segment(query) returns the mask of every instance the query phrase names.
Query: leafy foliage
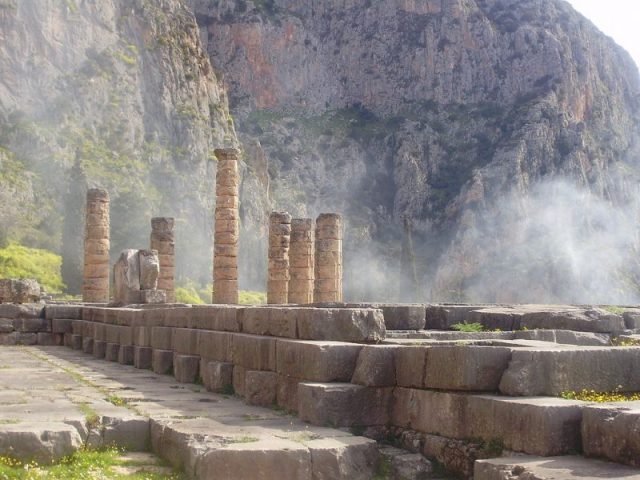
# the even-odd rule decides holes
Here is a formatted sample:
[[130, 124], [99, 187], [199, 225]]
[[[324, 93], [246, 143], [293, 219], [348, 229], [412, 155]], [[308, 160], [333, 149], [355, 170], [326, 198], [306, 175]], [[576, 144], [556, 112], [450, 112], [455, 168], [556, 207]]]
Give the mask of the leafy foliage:
[[611, 392], [600, 392], [593, 390], [584, 389], [580, 391], [569, 391], [561, 393], [561, 397], [565, 399], [586, 401], [599, 403], [629, 401], [636, 401], [640, 400], [640, 393], [636, 392], [621, 392], [617, 389]]
[[458, 323], [451, 326], [452, 329], [462, 332], [470, 333], [471, 332], [481, 332], [485, 330], [482, 324], [477, 322], [473, 323], [469, 323], [463, 322], [465, 323]]
[[60, 293], [65, 287], [60, 274], [62, 259], [59, 255], [44, 249], [29, 248], [16, 243], [10, 243], [7, 247], [0, 249], [0, 278], [14, 278], [18, 279], [29, 278], [36, 279], [49, 293]]

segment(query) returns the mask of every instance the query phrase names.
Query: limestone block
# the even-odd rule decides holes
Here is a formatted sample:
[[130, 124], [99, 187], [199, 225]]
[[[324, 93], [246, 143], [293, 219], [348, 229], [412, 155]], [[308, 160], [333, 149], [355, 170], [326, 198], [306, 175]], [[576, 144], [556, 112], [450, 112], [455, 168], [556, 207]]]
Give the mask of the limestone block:
[[250, 307], [243, 309], [241, 318], [242, 330], [245, 333], [267, 336], [283, 337], [288, 338], [296, 338], [297, 328], [297, 318], [298, 310], [278, 307]]
[[129, 249], [122, 251], [114, 266], [114, 286], [115, 290], [114, 297], [115, 302], [124, 304], [139, 303], [140, 279], [140, 264], [138, 250]]
[[635, 469], [603, 461], [576, 456], [548, 457], [526, 456], [514, 456], [490, 459], [478, 460], [472, 473], [475, 480], [502, 480], [506, 479], [519, 480], [536, 479], [549, 480], [572, 479], [581, 480], [602, 479], [606, 478], [613, 479], [640, 480], [640, 473]]
[[569, 453], [580, 449], [580, 425], [582, 414], [583, 402], [544, 397], [520, 399], [487, 395], [474, 395], [402, 388], [395, 388], [391, 412], [391, 423], [396, 426], [455, 439], [482, 439], [487, 442], [492, 440], [502, 442], [507, 449], [531, 454], [549, 456]]
[[177, 353], [191, 355], [199, 355], [199, 335], [200, 331], [196, 329], [180, 328], [175, 328], [172, 332], [172, 349]]
[[636, 467], [640, 467], [640, 412], [640, 401], [608, 405], [593, 405], [585, 407], [583, 411], [582, 428], [582, 446], [586, 455], [604, 458], [616, 462]]
[[83, 337], [82, 350], [84, 353], [93, 355], [94, 347], [94, 339], [91, 337]]
[[271, 406], [276, 403], [277, 381], [277, 373], [264, 371], [247, 370], [245, 374], [244, 391], [244, 397], [246, 402], [251, 405], [264, 406]]
[[94, 341], [93, 356], [96, 358], [100, 359], [105, 358], [106, 352], [106, 345], [107, 345], [105, 341], [96, 339], [94, 337]]
[[52, 328], [52, 333], [72, 333], [72, 328], [73, 320], [64, 318], [55, 318], [51, 320]]
[[351, 382], [355, 384], [366, 386], [384, 386], [393, 387], [396, 383], [395, 360], [395, 354], [401, 347], [394, 346], [380, 345], [371, 346], [367, 345], [360, 350], [357, 361], [356, 366]]
[[105, 360], [113, 362], [117, 362], [118, 360], [120, 345], [116, 343], [112, 343], [108, 342], [106, 344], [105, 356]]
[[[10, 333], [14, 331], [14, 320], [12, 319], [6, 319], [0, 318], [0, 333]], [[70, 329], [69, 332], [71, 331]]]
[[350, 436], [332, 437], [311, 440], [304, 443], [311, 453], [312, 479], [323, 480], [346, 479], [353, 480], [369, 480], [375, 477], [379, 459], [379, 451], [375, 441], [361, 437]]
[[399, 478], [405, 480], [418, 480], [430, 478], [433, 470], [433, 464], [422, 455], [418, 453], [410, 453], [405, 450], [392, 447], [384, 446], [380, 451], [380, 456], [386, 460], [390, 467], [390, 476], [393, 478]]
[[589, 346], [608, 346], [611, 342], [611, 335], [604, 333], [580, 332], [565, 330], [545, 330], [539, 329], [537, 330], [527, 330], [514, 332], [514, 339], [533, 340], [544, 341], [570, 345]]
[[381, 388], [365, 387], [348, 383], [300, 383], [298, 387], [298, 413], [301, 420], [320, 426], [346, 427], [359, 426], [386, 425], [389, 420], [389, 408], [392, 392], [392, 388]]
[[191, 355], [174, 354], [173, 363], [173, 372], [176, 380], [181, 383], [195, 383], [199, 377], [199, 369], [200, 357]]
[[233, 387], [235, 394], [243, 398], [245, 394], [245, 379], [246, 369], [243, 367], [238, 365], [234, 365], [233, 372]]
[[54, 422], [21, 423], [3, 425], [0, 431], [0, 456], [18, 458], [24, 461], [34, 461], [42, 465], [51, 464], [71, 454], [82, 447], [83, 440], [77, 428], [64, 422]]
[[14, 330], [21, 332], [42, 332], [50, 330], [49, 325], [49, 321], [43, 318], [18, 318], [13, 320]]
[[276, 399], [278, 406], [289, 412], [297, 412], [298, 406], [298, 384], [304, 380], [280, 374], [278, 374], [277, 385], [277, 394]]
[[[80, 335], [75, 334], [71, 334], [70, 336], [71, 338], [71, 342], [69, 346], [75, 350], [82, 350], [82, 341], [83, 337]], [[35, 334], [26, 334], [29, 335], [34, 335], [35, 337]], [[67, 335], [69, 334], [64, 334]]]
[[406, 305], [383, 305], [375, 306], [383, 311], [385, 325], [387, 330], [421, 330], [425, 328], [426, 316], [426, 309], [425, 305], [416, 304]]
[[14, 303], [21, 304], [40, 301], [41, 296], [41, 289], [39, 283], [33, 279], [0, 279], [0, 303]]
[[424, 384], [426, 388], [450, 390], [487, 391], [497, 391], [498, 386], [511, 358], [511, 349], [503, 347], [475, 346], [432, 346], [427, 351], [426, 369], [424, 376]]
[[169, 350], [153, 349], [152, 358], [152, 369], [154, 373], [161, 374], [171, 374], [173, 371], [173, 351]]
[[55, 319], [81, 319], [82, 315], [82, 307], [78, 305], [56, 304], [47, 304], [44, 308], [45, 318], [50, 320]]
[[134, 349], [133, 345], [120, 345], [120, 348], [118, 352], [118, 363], [125, 365], [134, 365]]
[[198, 342], [198, 353], [201, 357], [223, 362], [231, 362], [233, 358], [233, 352], [234, 334], [228, 332], [206, 331], [199, 331]]
[[141, 290], [139, 297], [139, 303], [144, 304], [162, 304], [167, 302], [167, 292], [163, 290]]
[[566, 391], [578, 391], [584, 389], [592, 389], [596, 391], [612, 391], [616, 389], [623, 391], [640, 391], [640, 371], [637, 367], [640, 362], [640, 347], [567, 347], [562, 349], [526, 349], [514, 351], [509, 366], [500, 383], [500, 391], [508, 395], [518, 396], [547, 395], [556, 396]]
[[233, 334], [233, 340], [232, 346], [233, 352], [232, 357], [233, 363], [251, 370], [259, 370], [276, 371], [276, 340], [275, 338], [244, 334]]
[[363, 347], [359, 345], [339, 342], [278, 340], [276, 345], [277, 351], [277, 370], [279, 374], [309, 381], [324, 382], [340, 381], [347, 382], [351, 380], [355, 369], [358, 356]]
[[171, 350], [173, 346], [172, 343], [172, 337], [173, 329], [169, 327], [151, 327], [151, 347], [155, 349], [166, 350]]
[[200, 363], [201, 375], [205, 387], [208, 391], [217, 392], [228, 392], [233, 386], [233, 371], [234, 367], [232, 363], [214, 361], [203, 358]]
[[47, 346], [56, 346], [57, 344], [57, 336], [51, 333], [47, 332], [40, 332], [36, 334], [37, 338], [36, 344], [40, 345]]
[[116, 445], [120, 448], [126, 449], [132, 451], [143, 451], [147, 450], [150, 443], [150, 423], [149, 419], [139, 416], [119, 417], [102, 416], [102, 426], [101, 424], [103, 441], [104, 445]]
[[284, 479], [311, 480], [311, 466], [309, 450], [303, 445], [293, 441], [270, 437], [249, 443], [232, 443], [222, 448], [211, 449], [201, 457], [198, 463], [195, 478], [207, 478], [208, 472], [216, 472], [216, 480], [261, 480]]
[[10, 319], [23, 318], [43, 318], [44, 309], [42, 304], [0, 304], [0, 318]]
[[[35, 333], [11, 332], [13, 333], [3, 334], [4, 338], [3, 343], [6, 345], [35, 345], [37, 342], [37, 334]], [[68, 346], [73, 347], [73, 343], [71, 341]]]
[[298, 338], [309, 340], [329, 340], [349, 342], [372, 343], [380, 342], [385, 338], [386, 332], [383, 315], [380, 310], [366, 309], [343, 309], [314, 309], [310, 315], [302, 315], [298, 317]]
[[192, 308], [191, 316], [194, 328], [209, 330], [236, 332], [241, 331], [241, 319], [239, 313], [243, 310], [241, 307], [229, 305], [197, 305]]
[[139, 369], [152, 369], [153, 348], [146, 346], [134, 346], [134, 366]]

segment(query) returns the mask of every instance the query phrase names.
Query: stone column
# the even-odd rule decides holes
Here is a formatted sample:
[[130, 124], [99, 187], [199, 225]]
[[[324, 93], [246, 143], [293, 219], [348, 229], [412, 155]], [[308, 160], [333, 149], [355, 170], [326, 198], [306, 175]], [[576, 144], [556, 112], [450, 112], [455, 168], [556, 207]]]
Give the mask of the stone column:
[[216, 197], [215, 222], [213, 272], [213, 303], [224, 304], [238, 304], [238, 265], [239, 215], [239, 181], [238, 160], [240, 153], [239, 149], [231, 148], [229, 149], [216, 149], [214, 153], [218, 161], [216, 181]]
[[272, 304], [284, 304], [288, 303], [289, 266], [289, 255], [291, 228], [291, 215], [286, 212], [274, 212], [270, 214], [269, 223], [269, 247], [267, 293], [267, 303]]
[[290, 273], [288, 299], [289, 303], [302, 304], [306, 304], [313, 303], [314, 287], [314, 244], [313, 219], [293, 219], [291, 225], [291, 240], [289, 256], [289, 261], [290, 265], [289, 272]]
[[157, 289], [166, 291], [166, 299], [167, 303], [175, 303], [175, 253], [174, 230], [174, 218], [157, 217], [151, 219], [151, 225], [152, 229], [150, 239], [150, 249], [158, 252], [160, 268]]
[[110, 272], [109, 261], [110, 239], [109, 196], [105, 189], [94, 188], [87, 191], [84, 249], [83, 295], [83, 301], [93, 303], [107, 303], [109, 299], [109, 276]]
[[314, 302], [343, 302], [342, 279], [342, 217], [338, 214], [320, 214], [316, 221], [315, 240], [316, 241]]

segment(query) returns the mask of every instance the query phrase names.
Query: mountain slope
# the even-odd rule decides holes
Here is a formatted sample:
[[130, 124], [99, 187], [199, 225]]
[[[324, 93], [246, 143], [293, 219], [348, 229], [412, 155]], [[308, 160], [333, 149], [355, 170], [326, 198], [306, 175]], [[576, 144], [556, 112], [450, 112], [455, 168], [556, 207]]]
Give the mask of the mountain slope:
[[[555, 284], [586, 281], [565, 270], [565, 255], [554, 261], [538, 258], [552, 246], [530, 244], [532, 232], [517, 238], [507, 233], [536, 211], [537, 186], [560, 181], [616, 206], [626, 208], [637, 178], [640, 84], [637, 68], [628, 55], [562, 0], [386, 0], [382, 1], [316, 0], [192, 1], [210, 56], [223, 72], [241, 138], [259, 171], [267, 170], [271, 205], [303, 215], [329, 210], [345, 212], [348, 222], [344, 269], [351, 299], [397, 298], [404, 217], [412, 220], [423, 298], [480, 300], [489, 301], [577, 301], [599, 289], [585, 289], [579, 297]], [[516, 242], [535, 254], [504, 257], [505, 248]], [[577, 241], [593, 233], [593, 221], [576, 231]], [[508, 200], [511, 223], [497, 226]], [[526, 290], [532, 281], [543, 284], [534, 291]], [[629, 290], [616, 299], [636, 298]], [[616, 271], [620, 264], [601, 266]], [[571, 218], [587, 215], [577, 210]], [[540, 237], [558, 237], [552, 231]]]

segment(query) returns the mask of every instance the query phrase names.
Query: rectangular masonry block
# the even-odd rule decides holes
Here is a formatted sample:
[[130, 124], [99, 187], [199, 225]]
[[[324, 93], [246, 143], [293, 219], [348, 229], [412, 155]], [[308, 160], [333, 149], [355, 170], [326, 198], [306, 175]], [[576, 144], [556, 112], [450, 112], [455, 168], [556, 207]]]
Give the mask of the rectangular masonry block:
[[200, 330], [198, 338], [198, 347], [197, 351], [200, 356], [209, 359], [224, 362], [231, 362], [233, 357], [233, 347], [234, 334], [227, 332], [208, 331]]
[[607, 405], [593, 405], [586, 407], [583, 411], [582, 430], [582, 445], [585, 455], [603, 458], [616, 462], [640, 468], [640, 401]]
[[153, 349], [150, 347], [134, 346], [134, 364], [135, 368], [142, 369], [152, 369]]
[[[83, 337], [81, 335], [71, 334], [70, 337], [71, 338], [70, 345], [74, 350], [82, 350], [82, 341]], [[70, 334], [64, 334], [66, 335], [64, 336], [68, 335]]]
[[117, 362], [120, 349], [120, 344], [116, 343], [107, 342], [106, 345], [105, 356], [105, 360], [113, 362]]
[[232, 332], [241, 332], [241, 327], [240, 313], [243, 309], [242, 307], [217, 305], [207, 305], [201, 306], [197, 305], [192, 308], [193, 324], [193, 328], [209, 330]]
[[425, 328], [426, 316], [426, 306], [419, 304], [397, 305], [386, 305], [375, 305], [376, 308], [380, 308], [383, 312], [385, 325], [387, 330], [421, 330]]
[[619, 389], [623, 391], [640, 391], [640, 355], [640, 347], [565, 347], [561, 349], [525, 349], [514, 351], [507, 370], [500, 381], [500, 391], [505, 394], [515, 396], [530, 396], [545, 395], [556, 396], [566, 391], [578, 391], [584, 389], [604, 392]]
[[360, 385], [366, 386], [393, 387], [396, 383], [396, 377], [395, 356], [397, 351], [402, 347], [386, 345], [365, 345], [360, 351], [358, 356], [354, 373], [351, 382]]
[[278, 406], [289, 412], [297, 412], [298, 408], [298, 384], [304, 380], [279, 374], [278, 373], [276, 399]]
[[56, 346], [57, 344], [57, 338], [54, 334], [46, 332], [40, 332], [36, 334], [37, 339], [37, 343], [38, 345], [49, 346]]
[[94, 339], [91, 337], [83, 337], [82, 351], [87, 354], [93, 354], [94, 348]]
[[338, 342], [322, 341], [277, 340], [276, 346], [277, 350], [277, 373], [309, 381], [326, 382], [338, 381], [347, 382], [351, 380], [362, 345]]
[[259, 335], [290, 338], [296, 338], [298, 309], [289, 308], [267, 307], [248, 307], [242, 310], [242, 328], [244, 333]]
[[134, 347], [131, 345], [120, 345], [118, 353], [118, 363], [125, 365], [133, 365], [134, 361]]
[[154, 349], [152, 355], [152, 369], [155, 373], [167, 375], [172, 374], [173, 370], [173, 350], [168, 350]]
[[244, 398], [245, 392], [245, 379], [246, 369], [243, 367], [238, 365], [234, 365], [233, 372], [233, 387], [235, 394], [239, 396]]
[[72, 333], [73, 325], [74, 320], [70, 319], [62, 318], [55, 318], [51, 320], [52, 324], [52, 333]]
[[191, 355], [174, 354], [173, 361], [173, 372], [176, 380], [181, 383], [196, 383], [199, 377], [199, 369], [200, 357]]
[[276, 371], [276, 338], [242, 334], [233, 334], [233, 363], [250, 370], [261, 370]]
[[15, 330], [20, 332], [29, 333], [45, 332], [50, 330], [49, 325], [49, 321], [43, 318], [18, 318], [13, 320], [13, 325]]
[[47, 304], [44, 308], [45, 318], [50, 320], [55, 319], [82, 319], [82, 311], [83, 307], [78, 305], [65, 305]]
[[366, 309], [336, 309], [314, 308], [310, 314], [304, 315], [298, 315], [298, 338], [309, 340], [323, 340], [362, 343], [376, 343], [384, 340], [386, 332], [382, 310]]
[[153, 327], [141, 326], [132, 326], [133, 343], [134, 345], [144, 347], [151, 347], [151, 336]]
[[509, 450], [543, 456], [560, 455], [580, 450], [580, 425], [584, 403], [580, 402], [546, 397], [520, 399], [487, 395], [475, 395], [402, 388], [395, 388], [391, 414], [391, 423], [396, 426], [455, 439], [481, 439], [485, 441], [500, 441]]
[[426, 370], [427, 352], [428, 347], [424, 346], [402, 346], [397, 351], [395, 357], [396, 381], [398, 386], [407, 387], [424, 388], [424, 375]]
[[276, 403], [277, 383], [278, 374], [274, 372], [248, 370], [245, 374], [244, 394], [245, 400], [248, 404], [260, 406], [271, 406]]
[[177, 353], [189, 355], [197, 355], [199, 352], [199, 330], [195, 329], [179, 328], [174, 328], [172, 334], [172, 349]]
[[152, 327], [151, 334], [151, 347], [155, 349], [162, 350], [172, 350], [172, 336], [173, 328], [167, 327]]
[[106, 352], [106, 345], [107, 345], [105, 341], [101, 340], [94, 339], [93, 352], [94, 357], [101, 359], [105, 358]]
[[200, 362], [200, 371], [204, 386], [209, 391], [223, 393], [231, 391], [233, 387], [233, 371], [234, 367], [232, 363], [214, 361], [202, 358]]
[[298, 412], [301, 419], [315, 425], [337, 427], [367, 426], [386, 425], [389, 421], [389, 407], [392, 396], [392, 388], [379, 388], [367, 387], [346, 383], [300, 383], [298, 387]]

